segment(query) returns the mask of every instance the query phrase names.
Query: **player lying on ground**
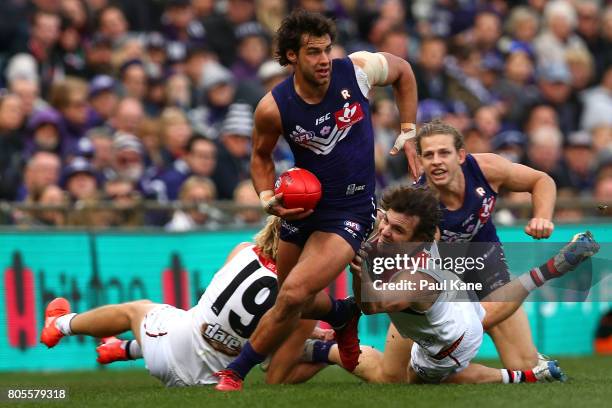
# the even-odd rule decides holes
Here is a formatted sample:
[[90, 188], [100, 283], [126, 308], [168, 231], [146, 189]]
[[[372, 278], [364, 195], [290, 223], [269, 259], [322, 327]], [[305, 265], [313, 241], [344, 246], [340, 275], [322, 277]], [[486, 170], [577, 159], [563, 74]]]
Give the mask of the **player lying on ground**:
[[[368, 94], [373, 86], [392, 86], [396, 96], [402, 131], [392, 152], [414, 152], [414, 144], [405, 142], [415, 131], [417, 97], [416, 82], [409, 62], [390, 54], [382, 53], [357, 52], [346, 58], [331, 60], [330, 54], [335, 34], [334, 23], [321, 14], [295, 10], [283, 20], [277, 33], [278, 55], [280, 65], [292, 65], [294, 73], [262, 98], [255, 111], [251, 171], [253, 182], [266, 211], [283, 218], [278, 253], [278, 276], [280, 288], [276, 303], [262, 318], [255, 331], [234, 361], [218, 374], [221, 378], [216, 390], [235, 391], [242, 389], [242, 381], [251, 369], [275, 351], [295, 329], [301, 318], [323, 320], [335, 329], [345, 368], [357, 366], [359, 355], [357, 325], [360, 312], [347, 301], [330, 298], [324, 291], [342, 272], [350, 262], [371, 230], [375, 216], [375, 185], [374, 138], [369, 106]], [[315, 174], [322, 184], [322, 197], [314, 211], [301, 208], [284, 208], [280, 195], [274, 193], [275, 170], [272, 154], [281, 134], [287, 141], [295, 158], [295, 165]], [[408, 154], [413, 164], [416, 156]]]
[[[355, 292], [363, 300], [359, 303], [366, 314], [388, 312], [392, 322], [389, 330], [384, 355], [370, 347], [364, 347], [354, 374], [370, 382], [399, 382], [420, 383], [424, 382], [473, 383], [507, 383], [564, 380], [564, 375], [554, 361], [541, 361], [532, 370], [516, 371], [491, 368], [469, 362], [476, 356], [483, 338], [483, 331], [493, 327], [514, 313], [530, 292], [550, 279], [557, 278], [574, 269], [582, 262], [598, 251], [599, 247], [589, 232], [579, 234], [547, 262], [492, 292], [485, 300], [501, 301], [498, 306], [485, 311], [479, 302], [452, 301], [454, 294], [468, 300], [467, 294], [452, 293], [448, 291], [434, 292], [429, 290], [402, 292], [381, 297], [372, 295], [372, 278], [361, 269], [362, 258], [357, 256], [350, 268], [354, 272]], [[419, 188], [400, 187], [386, 192], [382, 202], [387, 204], [372, 245], [375, 250], [387, 244], [406, 242], [429, 243], [424, 253], [433, 258], [440, 256], [433, 240], [439, 218], [438, 203], [432, 192]], [[395, 272], [388, 282], [412, 281], [417, 283], [423, 280], [433, 283], [458, 278], [449, 272], [430, 268]], [[309, 357], [316, 362], [341, 363], [336, 346], [329, 342], [315, 341], [307, 345]], [[423, 255], [418, 250], [410, 256]]]
[[[68, 301], [63, 298], [54, 299], [46, 308], [45, 325], [41, 334], [41, 342], [50, 348], [55, 346], [64, 336], [82, 334], [100, 338], [111, 337], [97, 348], [99, 362], [104, 364], [120, 360], [143, 358], [150, 373], [159, 379], [167, 386], [185, 386], [217, 383], [218, 378], [212, 374], [223, 368], [233, 360], [255, 328], [262, 315], [273, 305], [278, 291], [275, 262], [278, 239], [280, 218], [270, 216], [266, 225], [255, 237], [255, 245], [244, 243], [237, 246], [229, 255], [224, 266], [217, 272], [196, 306], [187, 311], [163, 304], [156, 304], [146, 300], [105, 306], [82, 313], [71, 313]], [[267, 382], [303, 382], [323, 368], [324, 364], [300, 363], [305, 339], [312, 334], [316, 322], [303, 320], [293, 334], [273, 356], [267, 372]], [[131, 330], [136, 340], [123, 341], [112, 337]]]

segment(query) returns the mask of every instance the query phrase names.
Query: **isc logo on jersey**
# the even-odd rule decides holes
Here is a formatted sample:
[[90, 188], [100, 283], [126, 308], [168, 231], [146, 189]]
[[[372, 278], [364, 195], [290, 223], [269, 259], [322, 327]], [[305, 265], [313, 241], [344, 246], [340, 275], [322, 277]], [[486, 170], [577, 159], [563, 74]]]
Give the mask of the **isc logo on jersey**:
[[230, 356], [237, 356], [241, 350], [241, 343], [239, 339], [223, 330], [219, 324], [212, 325], [204, 324], [201, 331], [203, 338], [216, 350]]

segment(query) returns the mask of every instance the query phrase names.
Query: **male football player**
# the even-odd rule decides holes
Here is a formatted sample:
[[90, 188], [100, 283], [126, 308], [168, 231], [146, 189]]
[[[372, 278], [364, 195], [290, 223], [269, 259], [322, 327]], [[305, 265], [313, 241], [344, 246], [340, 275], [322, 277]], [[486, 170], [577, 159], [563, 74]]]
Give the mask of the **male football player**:
[[[273, 304], [278, 291], [275, 261], [278, 242], [280, 219], [271, 215], [266, 225], [255, 237], [255, 244], [243, 243], [235, 247], [229, 255], [223, 267], [217, 272], [196, 306], [186, 311], [164, 304], [157, 304], [147, 300], [105, 306], [82, 313], [72, 313], [68, 301], [63, 298], [56, 298], [46, 307], [45, 324], [41, 334], [41, 342], [50, 348], [58, 344], [64, 336], [82, 334], [105, 339], [97, 349], [99, 363], [106, 364], [116, 361], [143, 358], [150, 373], [167, 386], [185, 386], [217, 383], [218, 379], [213, 374], [224, 367], [236, 357], [264, 314]], [[315, 321], [302, 321], [295, 332], [273, 357], [267, 373], [270, 382], [301, 382], [311, 377], [325, 365], [300, 364], [304, 340], [313, 333]], [[120, 340], [113, 336], [131, 330], [135, 340]]]
[[[359, 353], [357, 326], [360, 311], [349, 301], [332, 299], [323, 291], [348, 265], [371, 229], [375, 214], [374, 191], [375, 185], [374, 138], [367, 95], [372, 87], [391, 85], [395, 92], [401, 120], [401, 133], [391, 153], [407, 152], [416, 174], [412, 143], [405, 143], [415, 132], [417, 96], [416, 83], [409, 62], [386, 53], [357, 52], [344, 59], [330, 59], [330, 53], [336, 31], [333, 22], [320, 14], [297, 10], [284, 19], [277, 33], [278, 55], [280, 65], [293, 67], [295, 73], [263, 97], [256, 110], [251, 170], [254, 185], [267, 212], [283, 218], [278, 253], [279, 293], [275, 304], [264, 316], [237, 358], [224, 370], [217, 374], [222, 378], [216, 388], [221, 391], [234, 391], [242, 389], [242, 382], [250, 370], [278, 348], [295, 328], [301, 318], [324, 320], [334, 328], [344, 364], [349, 370], [357, 364]], [[282, 194], [274, 195], [275, 168], [272, 153], [281, 134], [288, 141], [295, 158], [295, 165], [315, 173], [322, 186], [322, 197], [315, 210], [289, 209], [282, 206]]]
[[[577, 235], [552, 258], [545, 263], [490, 293], [484, 300], [504, 301], [491, 308], [488, 303], [470, 302], [468, 295], [459, 291], [431, 289], [429, 285], [459, 280], [457, 276], [436, 268], [435, 263], [409, 270], [391, 270], [391, 274], [381, 275], [386, 283], [415, 282], [413, 289], [402, 289], [392, 293], [388, 291], [377, 295], [372, 270], [362, 271], [362, 257], [356, 257], [350, 267], [354, 274], [355, 293], [365, 314], [387, 312], [392, 320], [388, 333], [384, 354], [368, 347], [363, 347], [359, 363], [353, 374], [372, 382], [449, 383], [512, 383], [563, 380], [564, 376], [556, 362], [542, 360], [529, 370], [497, 369], [471, 363], [481, 344], [484, 330], [489, 330], [513, 314], [520, 306], [529, 293], [549, 280], [559, 277], [572, 270], [600, 249], [589, 232]], [[400, 187], [386, 191], [382, 201], [383, 213], [370, 251], [384, 250], [385, 246], [401, 243], [415, 243], [409, 256], [418, 259], [424, 256], [434, 259], [440, 257], [434, 239], [440, 216], [437, 199], [431, 191], [421, 188]], [[336, 344], [320, 341], [307, 343], [307, 353], [311, 361], [341, 364]], [[428, 283], [423, 289], [420, 282]]]

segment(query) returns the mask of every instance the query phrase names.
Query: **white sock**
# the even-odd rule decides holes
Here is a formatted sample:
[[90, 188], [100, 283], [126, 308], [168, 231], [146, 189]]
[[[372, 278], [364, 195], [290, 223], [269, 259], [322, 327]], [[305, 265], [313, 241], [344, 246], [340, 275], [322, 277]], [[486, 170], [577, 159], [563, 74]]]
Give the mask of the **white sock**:
[[522, 285], [525, 289], [526, 291], [530, 293], [538, 287], [531, 276], [530, 271], [519, 276], [518, 280]]
[[63, 335], [69, 336], [73, 334], [70, 325], [71, 320], [76, 316], [76, 313], [70, 313], [65, 315], [64, 315], [57, 318], [55, 322], [56, 326], [60, 331]]
[[126, 349], [129, 358], [133, 360], [138, 359], [143, 357], [142, 350], [139, 344], [136, 340], [130, 340], [124, 342], [124, 347], [128, 348]]

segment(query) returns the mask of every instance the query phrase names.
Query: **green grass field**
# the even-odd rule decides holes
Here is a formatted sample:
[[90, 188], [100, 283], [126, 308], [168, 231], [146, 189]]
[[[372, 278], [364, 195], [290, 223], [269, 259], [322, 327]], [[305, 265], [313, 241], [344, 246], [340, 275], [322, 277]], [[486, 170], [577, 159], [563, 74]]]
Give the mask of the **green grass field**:
[[220, 394], [209, 387], [166, 389], [144, 371], [125, 371], [113, 370], [61, 373], [0, 373], [0, 387], [5, 394], [7, 388], [38, 388], [51, 387], [68, 389], [69, 397], [67, 401], [57, 402], [7, 402], [3, 397], [0, 405], [11, 407], [56, 406], [113, 408], [118, 407], [141, 408], [171, 407], [175, 408], [231, 406], [258, 407], [311, 407], [315, 408], [334, 407], [363, 407], [380, 408], [392, 406], [405, 407], [505, 407], [510, 406], [537, 407], [609, 407], [612, 403], [612, 357], [561, 358], [561, 365], [571, 379], [566, 383], [502, 385], [434, 385], [420, 386], [398, 385], [373, 385], [362, 383], [336, 367], [327, 368], [306, 384], [290, 386], [272, 386], [264, 384], [262, 373], [256, 370], [248, 377], [243, 393]]

